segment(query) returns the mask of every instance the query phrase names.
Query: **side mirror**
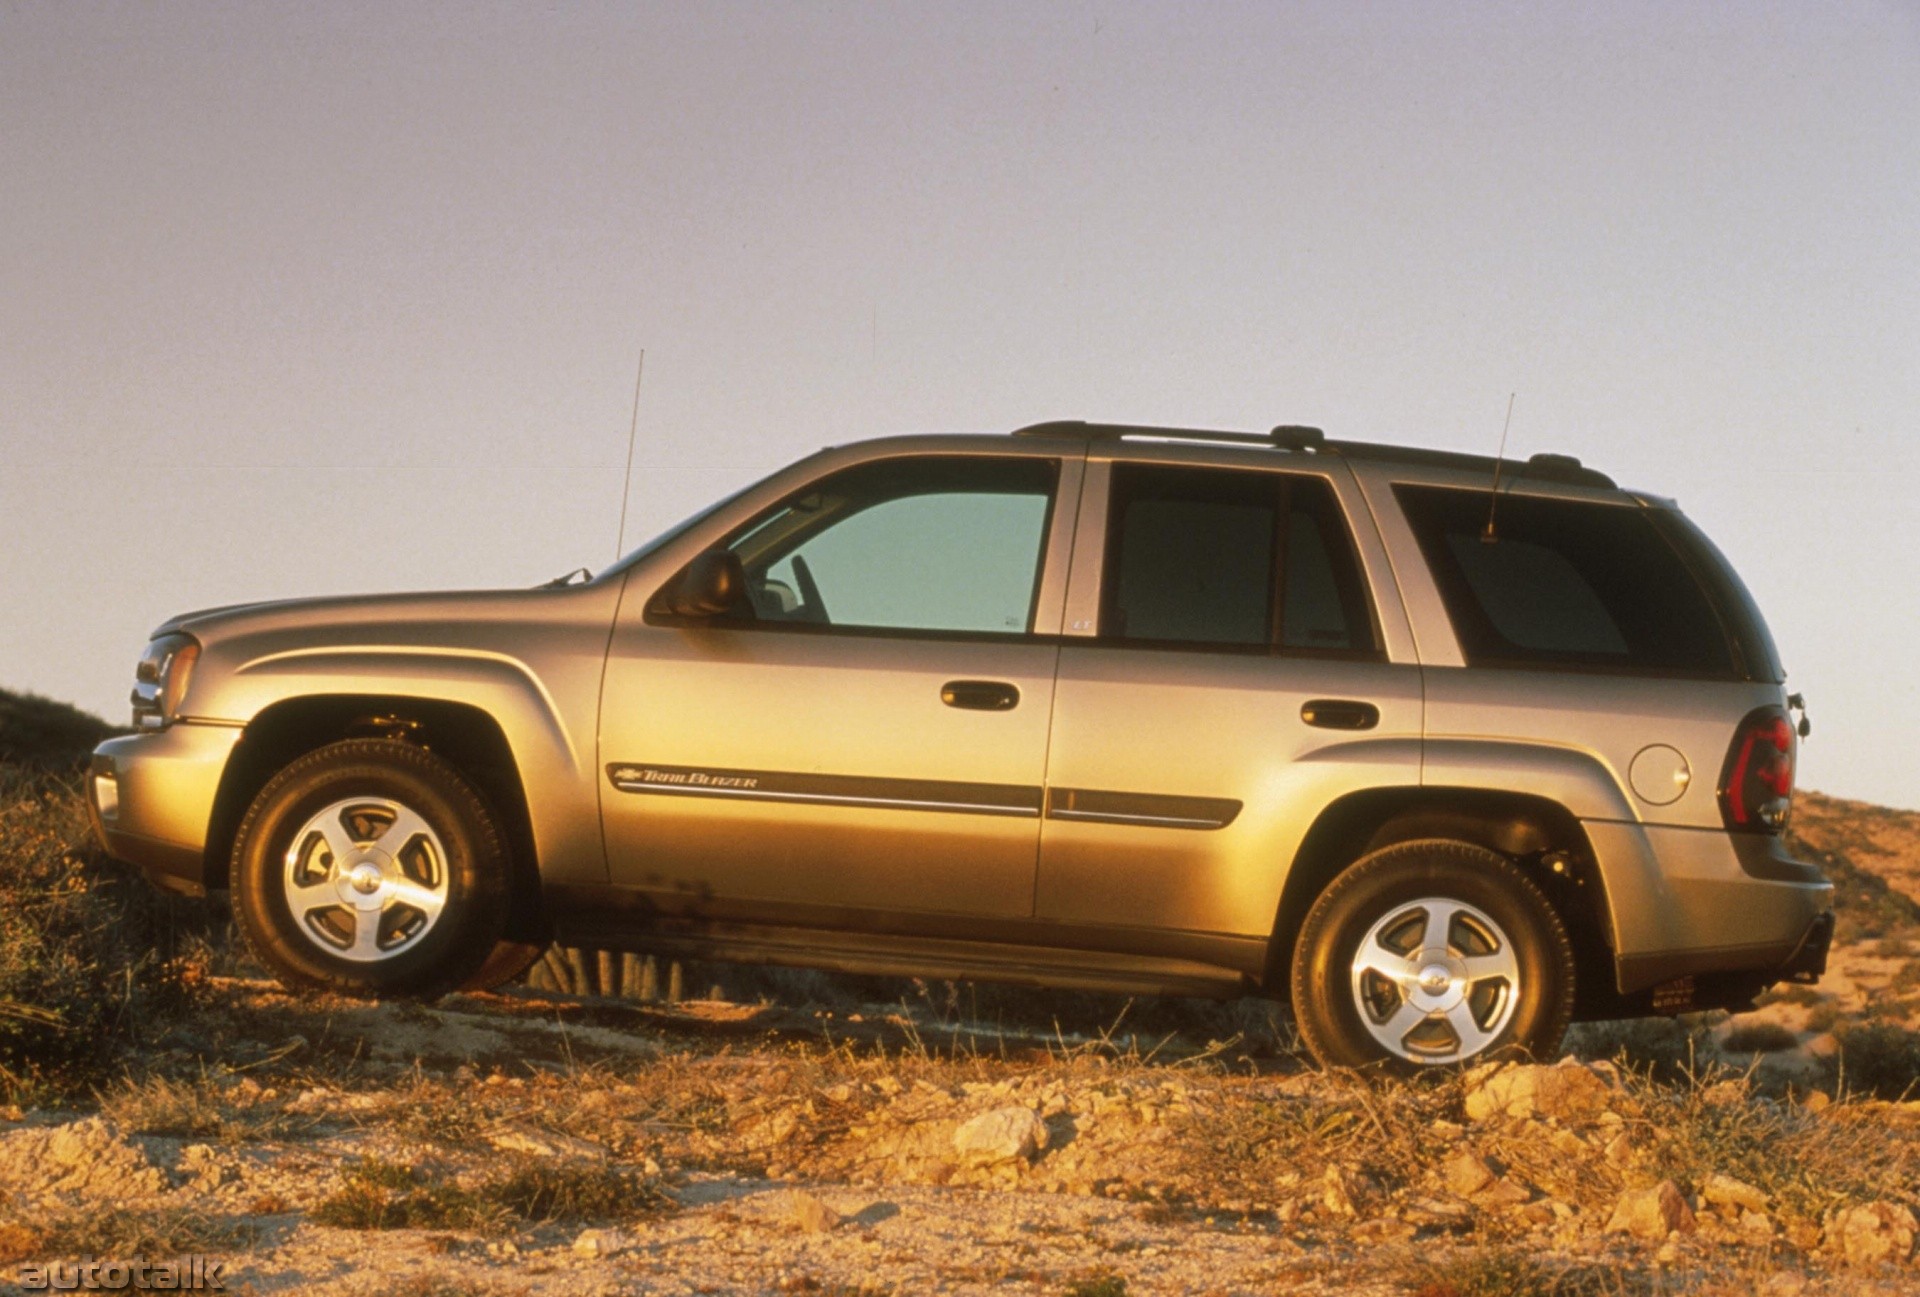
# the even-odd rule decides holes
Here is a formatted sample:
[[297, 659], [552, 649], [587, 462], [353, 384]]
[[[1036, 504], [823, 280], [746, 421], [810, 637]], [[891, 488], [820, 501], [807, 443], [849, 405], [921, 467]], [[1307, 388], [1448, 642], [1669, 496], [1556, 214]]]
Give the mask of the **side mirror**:
[[675, 616], [702, 618], [718, 616], [734, 609], [743, 601], [746, 591], [746, 576], [739, 556], [728, 549], [712, 549], [699, 554], [688, 565], [666, 595], [667, 610]]

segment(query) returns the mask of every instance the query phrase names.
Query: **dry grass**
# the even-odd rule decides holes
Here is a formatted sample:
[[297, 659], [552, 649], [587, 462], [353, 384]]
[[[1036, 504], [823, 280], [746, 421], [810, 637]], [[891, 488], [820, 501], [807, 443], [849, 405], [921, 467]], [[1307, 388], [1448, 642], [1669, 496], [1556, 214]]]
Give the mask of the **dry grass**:
[[341, 1185], [315, 1205], [308, 1216], [318, 1224], [353, 1230], [432, 1229], [495, 1233], [523, 1225], [549, 1222], [584, 1223], [635, 1219], [671, 1211], [677, 1204], [655, 1178], [605, 1164], [571, 1164], [525, 1159], [492, 1171], [470, 1187], [409, 1164], [368, 1157], [351, 1169]]
[[653, 1177], [602, 1164], [575, 1164], [528, 1161], [484, 1182], [477, 1191], [482, 1200], [500, 1207], [524, 1221], [535, 1223], [552, 1221], [574, 1223], [627, 1219], [666, 1212], [678, 1205]]
[[127, 1133], [188, 1138], [215, 1138], [230, 1142], [282, 1138], [312, 1126], [312, 1121], [286, 1112], [283, 1105], [242, 1098], [234, 1086], [222, 1086], [203, 1074], [189, 1081], [154, 1075], [141, 1079], [128, 1078], [99, 1095], [100, 1112]]
[[410, 1165], [369, 1157], [352, 1168], [340, 1186], [314, 1206], [308, 1215], [315, 1223], [350, 1230], [439, 1229], [494, 1231], [506, 1224], [507, 1212], [489, 1204], [452, 1182], [439, 1179]]
[[206, 924], [204, 912], [163, 896], [99, 854], [93, 843], [77, 777], [0, 764], [0, 1102], [31, 1102], [81, 1094], [111, 1073], [124, 1051], [150, 1038], [155, 1028], [192, 1001], [199, 969], [186, 953]]
[[156, 1257], [229, 1252], [253, 1247], [259, 1239], [258, 1228], [249, 1220], [209, 1214], [202, 1205], [131, 1207], [107, 1202], [57, 1208], [15, 1209], [12, 1217], [0, 1215], [0, 1264], [55, 1256]]
[[1395, 1276], [1418, 1297], [1618, 1297], [1655, 1291], [1654, 1283], [1645, 1275], [1606, 1265], [1546, 1260], [1532, 1253], [1505, 1247], [1491, 1247], [1450, 1252], [1437, 1257], [1426, 1255], [1407, 1259]]

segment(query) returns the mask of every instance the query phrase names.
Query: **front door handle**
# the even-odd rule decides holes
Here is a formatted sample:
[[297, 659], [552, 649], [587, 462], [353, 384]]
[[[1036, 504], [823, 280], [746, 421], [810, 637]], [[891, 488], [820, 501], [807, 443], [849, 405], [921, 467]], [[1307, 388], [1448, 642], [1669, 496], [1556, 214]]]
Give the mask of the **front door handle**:
[[991, 711], [1004, 711], [1017, 706], [1020, 696], [1018, 688], [1010, 683], [974, 680], [955, 680], [942, 686], [941, 699], [944, 704], [956, 708]]
[[1352, 700], [1315, 699], [1307, 702], [1301, 707], [1301, 717], [1306, 724], [1323, 728], [1347, 730], [1367, 730], [1379, 725], [1380, 715], [1378, 708], [1370, 703]]

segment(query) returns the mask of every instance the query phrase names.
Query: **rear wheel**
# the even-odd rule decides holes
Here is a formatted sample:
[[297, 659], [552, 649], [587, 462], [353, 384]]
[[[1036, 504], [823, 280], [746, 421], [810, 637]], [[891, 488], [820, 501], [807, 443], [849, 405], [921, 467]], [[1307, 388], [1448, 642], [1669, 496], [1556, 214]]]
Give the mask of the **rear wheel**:
[[1327, 1067], [1376, 1067], [1402, 1073], [1510, 1054], [1546, 1056], [1556, 1051], [1571, 1017], [1574, 985], [1574, 955], [1564, 926], [1536, 885], [1506, 857], [1451, 839], [1397, 843], [1362, 859], [1337, 878], [1312, 906], [1295, 947], [1291, 983], [1297, 1025], [1308, 1048]]
[[352, 740], [331, 745], [301, 757], [273, 777], [254, 800], [238, 832], [232, 870], [236, 923], [251, 952], [276, 978], [291, 987], [363, 995], [434, 997], [473, 981], [493, 956], [506, 924], [508, 863], [503, 839], [483, 799], [456, 768], [428, 751], [390, 740]]

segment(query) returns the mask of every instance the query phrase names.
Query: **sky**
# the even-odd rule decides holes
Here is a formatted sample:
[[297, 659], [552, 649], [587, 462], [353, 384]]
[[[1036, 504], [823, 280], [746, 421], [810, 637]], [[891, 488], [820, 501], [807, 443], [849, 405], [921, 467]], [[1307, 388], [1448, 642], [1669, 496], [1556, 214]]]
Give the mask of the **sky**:
[[903, 431], [997, 431], [1052, 417], [1245, 428], [1314, 423], [1333, 435], [1492, 453], [1512, 393], [1511, 453], [1571, 452], [1627, 484], [1675, 497], [1727, 551], [1761, 602], [1816, 728], [1802, 753], [1801, 786], [1913, 808], [1920, 797], [1920, 3], [1359, 4], [50, 4], [0, 0], [0, 681], [123, 719], [133, 664], [154, 624], [187, 608], [298, 594], [525, 585], [615, 557], [637, 358], [645, 350], [627, 545], [818, 446]]

